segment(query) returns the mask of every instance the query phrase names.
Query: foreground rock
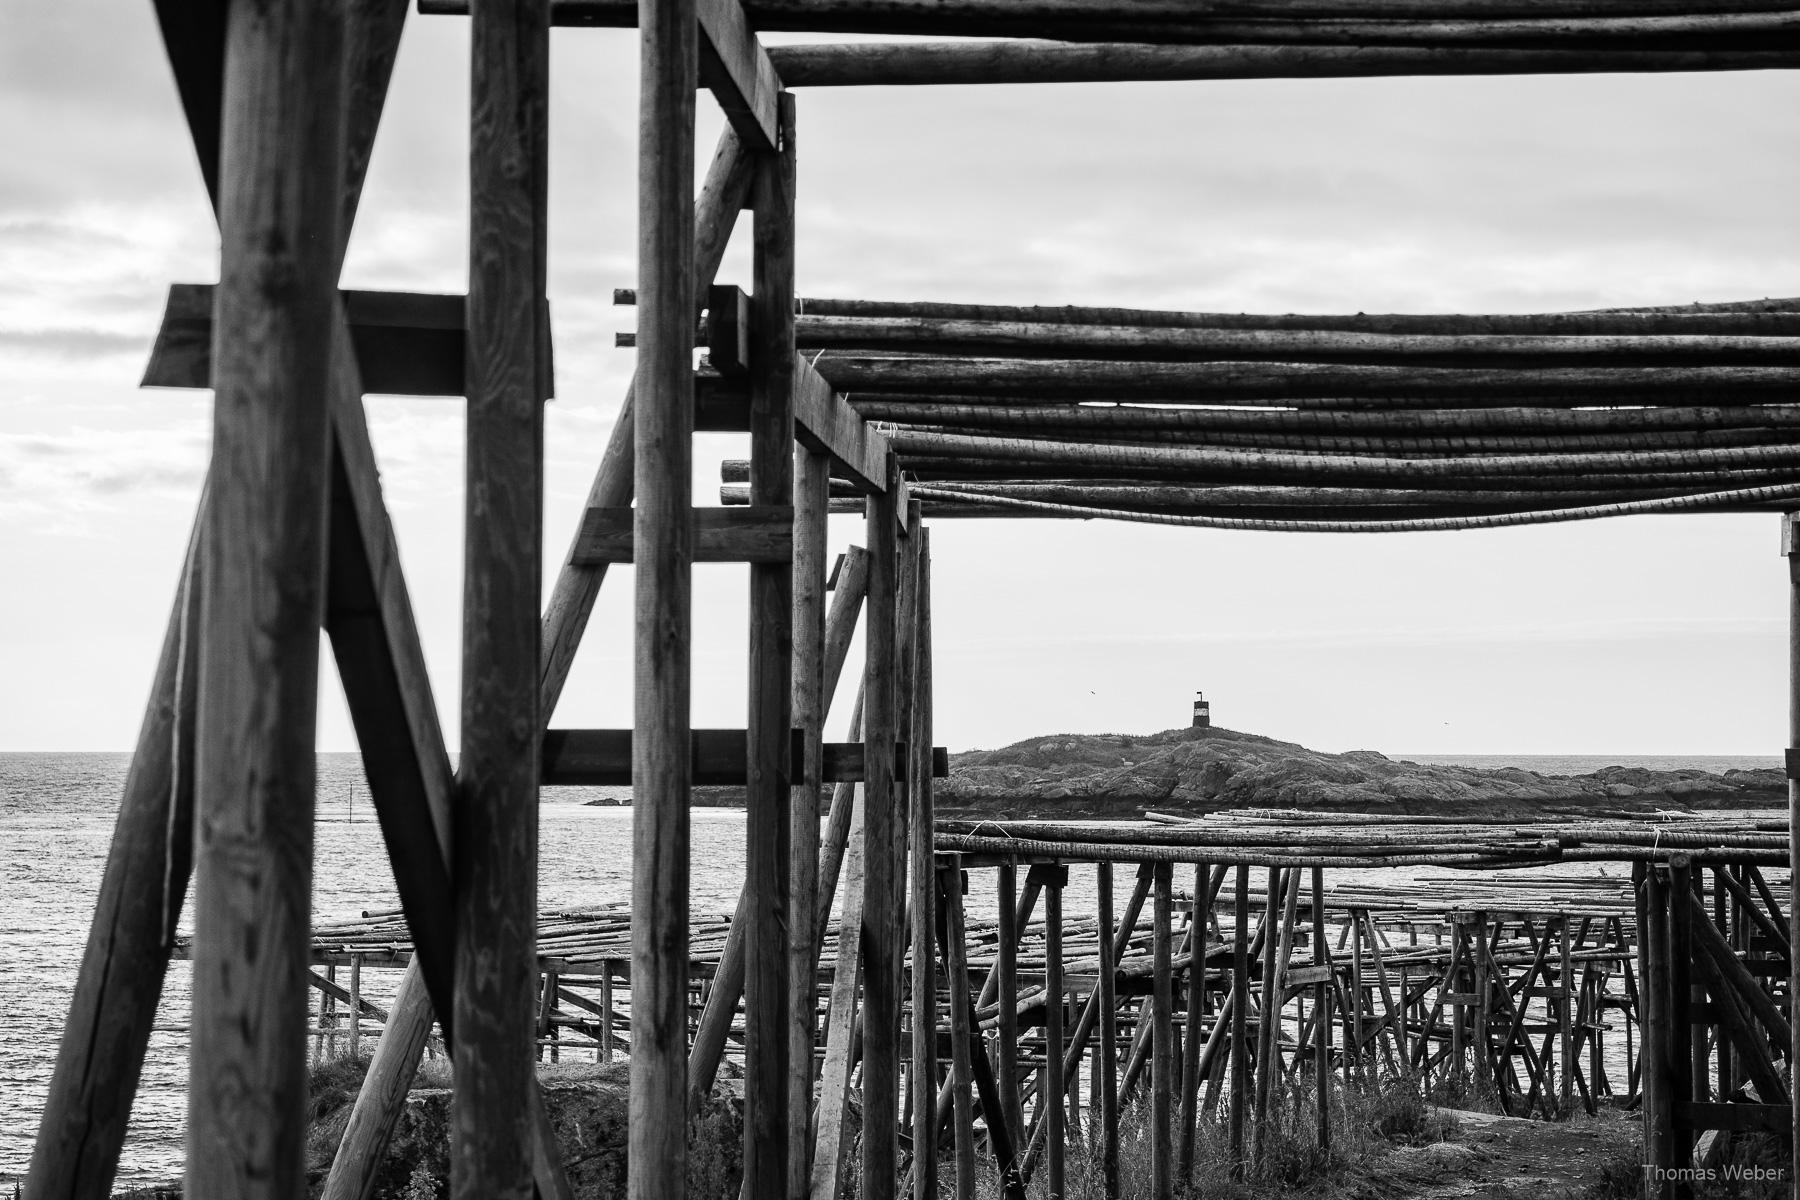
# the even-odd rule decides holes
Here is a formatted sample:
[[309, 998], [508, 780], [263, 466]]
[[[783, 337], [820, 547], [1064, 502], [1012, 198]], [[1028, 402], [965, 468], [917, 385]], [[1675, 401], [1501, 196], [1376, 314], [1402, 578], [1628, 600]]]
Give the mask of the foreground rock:
[[1370, 750], [1331, 755], [1262, 736], [1212, 728], [1172, 730], [1152, 735], [1060, 735], [1030, 739], [999, 750], [966, 752], [952, 757], [950, 778], [939, 781], [936, 794], [939, 812], [1010, 817], [1136, 816], [1147, 810], [1194, 813], [1236, 808], [1314, 809], [1323, 811], [1526, 816], [1549, 811], [1596, 815], [1673, 808], [1739, 808], [1786, 805], [1786, 781], [1780, 770], [1734, 770], [1719, 774], [1696, 770], [1655, 771], [1617, 766], [1586, 775], [1548, 776], [1520, 769], [1480, 769], [1396, 761]]

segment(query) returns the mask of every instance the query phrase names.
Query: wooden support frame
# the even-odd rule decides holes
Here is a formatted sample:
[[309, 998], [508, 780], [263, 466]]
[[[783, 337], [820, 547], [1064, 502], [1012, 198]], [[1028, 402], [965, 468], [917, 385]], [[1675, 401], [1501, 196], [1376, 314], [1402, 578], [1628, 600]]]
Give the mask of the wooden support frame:
[[543, 404], [550, 390], [545, 319], [549, 55], [547, 0], [473, 0], [471, 36], [472, 81], [470, 269], [461, 751], [457, 768], [453, 850], [457, 942], [455, 977], [456, 1071], [452, 1113], [451, 1194], [454, 1200], [530, 1195], [533, 1185], [532, 1153], [536, 1068], [538, 793], [541, 720], [538, 678], [542, 560]]
[[689, 858], [691, 627], [692, 325], [697, 305], [693, 278], [695, 231], [691, 207], [698, 44], [696, 0], [645, 0], [640, 36], [639, 290], [645, 319], [639, 347], [635, 420], [636, 551], [633, 857], [633, 1031], [627, 1196], [632, 1200], [661, 1200], [684, 1191], [686, 1163]]
[[[794, 600], [791, 549], [792, 508], [786, 508], [791, 552], [784, 560], [754, 564], [749, 573], [750, 610], [745, 903], [746, 914], [744, 1187], [751, 1196], [781, 1195], [788, 1188], [790, 991], [788, 978], [791, 829], [790, 750]], [[782, 96], [774, 152], [762, 157], [753, 187], [755, 296], [750, 344], [752, 500], [761, 507], [791, 506], [794, 486], [792, 396], [794, 273], [795, 138], [793, 98]], [[742, 20], [736, 0], [706, 0], [701, 6], [703, 27], [708, 9], [724, 6]], [[799, 758], [805, 759], [804, 730]]]

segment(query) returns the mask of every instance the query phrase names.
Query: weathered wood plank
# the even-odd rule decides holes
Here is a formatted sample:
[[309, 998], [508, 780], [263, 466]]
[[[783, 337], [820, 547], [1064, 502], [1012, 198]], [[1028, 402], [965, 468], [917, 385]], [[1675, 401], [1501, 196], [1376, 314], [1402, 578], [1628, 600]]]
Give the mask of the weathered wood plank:
[[[792, 559], [794, 510], [790, 505], [769, 503], [746, 507], [696, 508], [691, 510], [693, 562], [787, 565]], [[586, 509], [569, 561], [572, 566], [585, 567], [634, 562], [635, 509], [625, 507]]]
[[822, 732], [829, 699], [825, 692], [829, 459], [804, 447], [795, 446], [793, 600], [793, 720], [804, 736], [803, 754], [796, 765], [791, 814], [789, 985], [788, 1148], [787, 1191], [790, 1200], [806, 1200], [810, 1185], [811, 1142], [807, 1135], [812, 1111], [815, 1048], [817, 1041], [817, 954], [813, 935], [822, 918], [819, 892], [821, 840]]
[[869, 497], [866, 534], [870, 559], [865, 646], [864, 740], [869, 749], [863, 823], [865, 891], [862, 919], [864, 1046], [861, 1194], [865, 1200], [893, 1200], [898, 1175], [897, 1114], [901, 897], [895, 851], [896, 802], [892, 750], [899, 733], [898, 698], [895, 691], [898, 666], [897, 621], [898, 515], [895, 509], [898, 475], [890, 457], [882, 472], [883, 490]]
[[540, 717], [538, 681], [543, 492], [543, 403], [550, 393], [545, 316], [547, 210], [548, 0], [475, 0], [472, 11], [470, 287], [468, 301], [465, 562], [463, 606], [461, 751], [457, 768], [453, 850], [457, 943], [455, 978], [455, 1088], [452, 1105], [451, 1196], [456, 1200], [525, 1200], [532, 1194], [536, 1045], [538, 808]]
[[319, 635], [324, 606], [329, 466], [328, 396], [343, 179], [343, 22], [341, 13], [300, 4], [236, 4], [226, 22], [218, 190], [221, 261], [215, 321], [212, 514], [204, 526], [196, 751], [195, 925], [186, 1194], [202, 1200], [296, 1200], [304, 1194], [304, 1107]]
[[777, 107], [782, 85], [770, 60], [747, 21], [739, 0], [697, 0], [696, 10], [701, 32], [700, 82], [710, 90], [734, 128], [763, 152], [773, 152], [780, 146], [784, 131]]
[[698, 44], [696, 0], [644, 0], [640, 29], [639, 278], [643, 320], [636, 383], [642, 398], [635, 411], [636, 536], [633, 903], [631, 1104], [628, 1200], [664, 1200], [686, 1175], [687, 1048], [691, 643], [692, 329], [697, 310], [694, 284], [693, 151]]
[[[753, 564], [749, 572], [750, 609], [745, 903], [749, 919], [746, 938], [744, 1187], [749, 1195], [780, 1196], [787, 1189], [789, 1122], [787, 1101], [789, 1036], [788, 979], [792, 765], [805, 759], [805, 730], [797, 755], [790, 753], [794, 595], [791, 561], [794, 439], [792, 415], [795, 153], [792, 97], [781, 98], [776, 153], [763, 155], [752, 191], [754, 296], [750, 349], [752, 499], [757, 506], [786, 508], [789, 555], [777, 562]], [[709, 28], [708, 8], [724, 9], [742, 23], [737, 0], [702, 0], [702, 29]], [[754, 48], [754, 37], [743, 30], [743, 39]]]
[[[867, 425], [808, 362], [799, 358], [796, 364], [794, 410], [797, 438], [809, 446], [830, 455], [842, 473], [865, 491], [872, 493], [885, 490], [889, 484], [884, 464], [887, 457], [887, 440]], [[904, 505], [896, 510], [904, 514]]]
[[[364, 389], [367, 393], [422, 396], [465, 396], [465, 298], [453, 295], [345, 290], [341, 293], [350, 325], [350, 335]], [[176, 284], [171, 287], [141, 387], [211, 388], [211, 351], [214, 284]]]

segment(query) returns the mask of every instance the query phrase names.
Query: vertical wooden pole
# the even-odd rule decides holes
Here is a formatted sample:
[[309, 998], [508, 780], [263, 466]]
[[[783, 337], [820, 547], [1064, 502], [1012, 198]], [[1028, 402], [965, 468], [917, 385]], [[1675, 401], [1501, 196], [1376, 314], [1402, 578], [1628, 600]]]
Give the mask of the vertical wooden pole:
[[[1692, 1019], [1693, 981], [1692, 958], [1695, 951], [1692, 932], [1691, 873], [1687, 856], [1671, 855], [1665, 896], [1668, 926], [1668, 1017], [1669, 1047], [1667, 1076], [1670, 1082], [1671, 1108], [1696, 1099], [1696, 1088], [1704, 1085], [1704, 1074], [1695, 1075], [1695, 1042]], [[1691, 1165], [1694, 1138], [1692, 1129], [1678, 1123], [1673, 1134], [1674, 1164], [1680, 1168]]]
[[[972, 1009], [962, 897], [964, 876], [957, 856], [947, 856], [938, 871], [939, 889], [944, 909], [941, 919], [943, 957], [949, 984], [949, 1008], [952, 1056], [953, 1118], [955, 1157], [955, 1194], [958, 1200], [972, 1200], [976, 1190], [974, 1129], [973, 1124], [973, 1072], [971, 1043], [979, 1037], [970, 1019]], [[915, 1164], [935, 1155], [935, 1087], [927, 1097], [920, 1088], [917, 1103], [933, 1116], [930, 1142], [915, 1143]], [[936, 1189], [926, 1195], [936, 1200]], [[915, 1180], [920, 1171], [915, 1165]]]
[[635, 632], [631, 1079], [628, 1197], [632, 1200], [680, 1200], [685, 1188], [687, 1005], [688, 988], [692, 477], [694, 284], [693, 153], [698, 37], [695, 0], [640, 0], [639, 219], [638, 349], [635, 383]]
[[1244, 1179], [1247, 1162], [1245, 1139], [1245, 1110], [1251, 1075], [1248, 1058], [1247, 1017], [1250, 966], [1249, 955], [1249, 865], [1239, 864], [1236, 871], [1234, 949], [1231, 988], [1232, 1003], [1230, 1060], [1231, 1068], [1230, 1106], [1228, 1128], [1232, 1177], [1239, 1180]]
[[1171, 1130], [1172, 1080], [1175, 1060], [1173, 1042], [1171, 959], [1172, 893], [1172, 864], [1158, 863], [1154, 880], [1152, 939], [1152, 1015], [1151, 1171], [1153, 1200], [1171, 1200], [1174, 1188]]
[[1669, 889], [1665, 867], [1652, 866], [1646, 874], [1645, 919], [1639, 930], [1646, 967], [1639, 995], [1644, 1009], [1641, 1060], [1647, 1170], [1646, 1195], [1652, 1199], [1673, 1196], [1674, 1185], [1667, 1172], [1676, 1164], [1673, 1122], [1674, 1088], [1670, 1000], [1673, 992], [1669, 958]]
[[1254, 1158], [1259, 1167], [1263, 1164], [1278, 1072], [1280, 998], [1277, 994], [1277, 967], [1278, 927], [1287, 874], [1280, 868], [1271, 867], [1269, 871], [1262, 936], [1261, 993], [1257, 1046], [1255, 1109]]
[[1045, 1065], [1040, 1077], [1040, 1103], [1045, 1132], [1049, 1196], [1060, 1197], [1065, 1194], [1065, 1166], [1066, 1118], [1064, 1074], [1064, 1014], [1066, 1009], [1063, 979], [1063, 918], [1062, 899], [1066, 868], [1057, 862], [1043, 869], [1047, 876], [1044, 886], [1045, 920]]
[[[745, 1003], [746, 1089], [744, 1140], [744, 1185], [751, 1196], [777, 1196], [787, 1190], [789, 1174], [789, 912], [791, 833], [789, 746], [791, 726], [794, 595], [793, 563], [750, 565], [749, 703], [745, 897], [747, 914]], [[752, 331], [750, 383], [750, 503], [777, 507], [793, 500], [794, 244], [795, 150], [793, 96], [784, 92], [778, 97], [780, 147], [762, 159], [751, 193], [754, 212]]]
[[1206, 944], [1210, 923], [1210, 894], [1207, 865], [1199, 862], [1194, 871], [1193, 911], [1188, 940], [1189, 957], [1186, 999], [1186, 1029], [1183, 1044], [1182, 1089], [1179, 1113], [1179, 1172], [1182, 1179], [1191, 1177], [1193, 1169], [1200, 1078], [1201, 1032], [1206, 993]]
[[[1789, 574], [1789, 690], [1788, 745], [1785, 755], [1789, 800], [1790, 879], [1800, 880], [1800, 513], [1787, 513], [1782, 518], [1782, 552], [1787, 557]], [[1791, 899], [1788, 914], [1789, 946], [1800, 947], [1800, 901]], [[1800, 1001], [1800, 952], [1790, 952], [1789, 997]], [[1800, 1064], [1800, 1019], [1795, 1019], [1789, 1050], [1789, 1064]], [[1793, 1104], [1792, 1134], [1795, 1146], [1800, 1146], [1800, 1102]], [[1796, 1171], [1791, 1185], [1794, 1200], [1800, 1200], [1800, 1171]], [[1796, 1086], [1796, 1100], [1800, 1101], [1800, 1086]], [[1800, 1071], [1796, 1071], [1796, 1081], [1800, 1084]]]
[[[1331, 986], [1326, 980], [1315, 985], [1315, 1057], [1314, 1078], [1316, 1097], [1316, 1136], [1320, 1150], [1329, 1155], [1331, 1144], [1332, 1073], [1330, 1067], [1331, 1023]], [[1326, 964], [1324, 901], [1322, 868], [1314, 867], [1311, 873], [1311, 901], [1313, 932], [1313, 964], [1315, 968]], [[1401, 1062], [1405, 1063], [1405, 1023], [1406, 989], [1405, 969], [1401, 967], [1401, 1003], [1399, 1031]]]
[[453, 844], [457, 944], [455, 978], [456, 1074], [452, 1107], [451, 1194], [457, 1200], [531, 1196], [535, 1074], [537, 809], [539, 769], [539, 622], [542, 567], [543, 403], [550, 395], [546, 287], [548, 0], [477, 0], [472, 7], [471, 207], [461, 752], [458, 764]]
[[895, 847], [894, 751], [898, 733], [896, 596], [898, 559], [896, 499], [899, 475], [890, 460], [886, 473], [886, 490], [867, 499], [867, 536], [870, 564], [868, 589], [865, 675], [864, 894], [861, 941], [864, 965], [862, 1197], [866, 1200], [892, 1200], [897, 1185], [899, 976], [901, 905]]
[[[1735, 932], [1730, 915], [1730, 895], [1721, 878], [1732, 868], [1725, 864], [1716, 864], [1713, 868], [1713, 921], [1725, 938], [1727, 945], [1735, 947]], [[1717, 1064], [1716, 1085], [1719, 1100], [1726, 1103], [1734, 1089], [1731, 1038], [1721, 1030], [1717, 1040]], [[1696, 867], [1695, 872], [1696, 881], [1703, 878], [1703, 868]]]
[[[936, 1200], [936, 1166], [938, 1069], [937, 1056], [937, 991], [932, 940], [939, 923], [935, 910], [936, 882], [947, 882], [940, 872], [934, 882], [933, 834], [934, 818], [931, 766], [930, 572], [927, 533], [921, 526], [914, 535], [920, 541], [914, 590], [914, 654], [912, 718], [908, 744], [909, 846], [913, 947], [912, 1005], [913, 1013], [912, 1080], [914, 1195], [921, 1200]], [[961, 1064], [962, 1076], [953, 1078], [955, 1103], [967, 1107], [970, 1053], [954, 1032], [959, 1023], [967, 1027], [967, 949], [959, 943], [945, 948], [946, 969], [951, 973], [950, 1015], [953, 1034], [953, 1064]], [[957, 1134], [958, 1190], [973, 1187], [972, 1131], [966, 1172], [963, 1161], [962, 1131], [967, 1113], [959, 1109], [954, 1115]], [[961, 907], [961, 868], [954, 879], [957, 908]]]
[[361, 972], [363, 960], [361, 954], [352, 956], [349, 992], [350, 1021], [348, 1051], [352, 1058], [361, 1057]]
[[794, 490], [795, 528], [793, 572], [794, 604], [793, 721], [804, 733], [805, 756], [792, 792], [789, 911], [790, 922], [788, 975], [790, 1032], [787, 1093], [788, 1117], [788, 1194], [791, 1200], [803, 1200], [810, 1188], [810, 1140], [807, 1135], [812, 1103], [817, 1022], [815, 929], [825, 917], [818, 900], [822, 774], [821, 743], [827, 701], [823, 694], [826, 603], [829, 457], [796, 445]]
[[1099, 1116], [1101, 1128], [1101, 1165], [1104, 1197], [1111, 1200], [1118, 1196], [1119, 1150], [1119, 1121], [1116, 968], [1114, 951], [1113, 868], [1110, 862], [1097, 863], [1098, 961], [1099, 1031], [1100, 1047], [1096, 1069], [1100, 1082]]
[[304, 1196], [305, 1072], [319, 630], [323, 614], [329, 448], [327, 403], [343, 186], [343, 19], [340, 10], [301, 3], [238, 3], [226, 21], [219, 198], [221, 265], [215, 303], [212, 362], [215, 397], [210, 519], [204, 521], [196, 756], [195, 926], [186, 1195], [202, 1200]]
[[1019, 934], [1017, 914], [1017, 868], [1015, 860], [1007, 859], [1001, 862], [997, 870], [998, 941], [994, 971], [998, 1004], [997, 1025], [997, 1072], [1007, 1127], [1017, 1136], [1023, 1136], [1024, 1125], [1017, 1057], [1018, 1030], [1017, 1023], [1017, 954]]

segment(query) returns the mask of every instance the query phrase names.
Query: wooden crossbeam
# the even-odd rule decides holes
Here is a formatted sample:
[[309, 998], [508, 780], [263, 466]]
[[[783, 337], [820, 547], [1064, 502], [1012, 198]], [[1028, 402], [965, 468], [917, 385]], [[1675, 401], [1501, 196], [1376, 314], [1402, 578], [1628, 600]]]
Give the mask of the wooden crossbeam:
[[[783, 86], [769, 56], [756, 37], [739, 0], [696, 0], [695, 9], [700, 32], [699, 83], [711, 92], [736, 132], [758, 151], [771, 152], [779, 145], [777, 98]], [[422, 15], [469, 15], [469, 0], [421, 0], [418, 6]], [[554, 7], [552, 23], [561, 26], [637, 24], [637, 5], [631, 0], [629, 22], [610, 14], [604, 21], [558, 18]]]
[[[795, 437], [805, 445], [832, 458], [835, 475], [848, 480], [864, 494], [878, 494], [886, 490], [885, 464], [889, 440], [870, 426], [801, 355], [796, 361], [794, 405]], [[695, 379], [696, 407], [714, 427], [729, 430], [746, 428], [738, 414], [747, 412], [747, 392], [744, 383], [720, 374], [702, 372]], [[899, 504], [900, 511], [905, 512], [904, 499]]]
[[[465, 373], [466, 337], [465, 298], [456, 295], [348, 290], [341, 293], [364, 393], [421, 396], [461, 396], [466, 394]], [[212, 335], [214, 284], [174, 284], [140, 386], [187, 388], [212, 387]], [[541, 315], [546, 363], [550, 357], [548, 310]]]
[[[727, 508], [697, 508], [693, 510], [693, 562], [781, 564], [792, 560], [793, 532], [793, 507], [779, 504]], [[568, 561], [576, 566], [634, 562], [634, 508], [613, 508], [590, 508], [584, 513], [580, 533]]]
[[777, 100], [782, 84], [770, 60], [750, 26], [739, 0], [696, 0], [696, 10], [701, 32], [700, 81], [713, 95], [733, 127], [759, 150], [774, 151], [780, 144]]
[[[632, 730], [550, 730], [545, 733], [541, 782], [547, 786], [628, 786], [631, 782]], [[746, 730], [737, 729], [695, 729], [692, 734], [691, 753], [695, 785], [743, 785], [746, 777]], [[863, 783], [867, 777], [867, 751], [863, 742], [821, 744], [822, 783]], [[931, 748], [933, 778], [948, 777], [948, 750], [942, 746]], [[788, 765], [801, 761], [804, 753], [804, 730], [793, 729], [788, 750]], [[907, 742], [898, 741], [894, 748], [895, 779], [906, 779], [908, 758]]]

